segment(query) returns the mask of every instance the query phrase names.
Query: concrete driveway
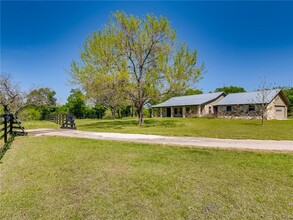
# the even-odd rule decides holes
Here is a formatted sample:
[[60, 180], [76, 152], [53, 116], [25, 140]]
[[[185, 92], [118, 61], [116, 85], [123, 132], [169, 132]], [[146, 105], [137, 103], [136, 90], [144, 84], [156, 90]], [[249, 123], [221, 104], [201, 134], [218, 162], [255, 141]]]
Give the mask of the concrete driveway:
[[32, 130], [26, 130], [30, 135], [39, 136], [57, 136], [68, 137], [83, 138], [101, 140], [111, 140], [133, 142], [142, 143], [161, 144], [165, 145], [188, 146], [206, 147], [223, 148], [246, 149], [258, 150], [279, 151], [293, 151], [293, 141], [287, 141], [265, 140], [250, 140], [228, 139], [207, 138], [189, 137], [182, 137], [164, 136], [156, 135], [134, 134], [112, 133], [94, 132], [82, 131], [78, 130], [60, 129], [36, 129]]

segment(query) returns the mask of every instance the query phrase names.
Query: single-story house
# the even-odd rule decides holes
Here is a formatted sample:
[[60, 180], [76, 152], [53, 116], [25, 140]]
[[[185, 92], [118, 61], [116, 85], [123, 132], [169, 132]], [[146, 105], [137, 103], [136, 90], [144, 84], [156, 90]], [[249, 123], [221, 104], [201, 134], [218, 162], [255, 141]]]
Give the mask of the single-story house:
[[182, 118], [189, 117], [198, 117], [205, 116], [210, 114], [212, 115], [217, 113], [214, 105], [218, 102], [225, 97], [225, 93], [221, 92], [214, 93], [202, 94], [195, 95], [183, 96], [170, 98], [170, 99], [162, 103], [152, 106], [153, 109], [159, 108], [158, 114], [155, 116], [162, 117], [184, 117]]
[[217, 108], [217, 117], [236, 118], [256, 118], [260, 117], [260, 112], [262, 109], [262, 103], [265, 103], [266, 109], [266, 114], [265, 116], [267, 120], [275, 119], [280, 120], [287, 119], [287, 107], [291, 103], [282, 90], [279, 89], [275, 90], [269, 90], [252, 92], [238, 93], [230, 94], [226, 96], [213, 106]]

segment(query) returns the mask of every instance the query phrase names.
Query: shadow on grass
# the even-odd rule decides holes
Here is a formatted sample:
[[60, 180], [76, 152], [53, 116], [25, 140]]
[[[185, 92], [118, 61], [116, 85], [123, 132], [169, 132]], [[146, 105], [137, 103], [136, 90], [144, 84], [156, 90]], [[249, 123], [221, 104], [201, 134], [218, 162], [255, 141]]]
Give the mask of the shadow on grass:
[[[79, 128], [94, 129], [118, 129], [118, 130], [122, 129], [126, 127], [139, 127], [138, 125], [138, 121], [137, 119], [123, 120], [118, 120], [95, 122], [93, 123], [89, 123], [81, 125], [76, 124]], [[177, 122], [173, 120], [157, 120], [145, 119], [144, 125], [141, 127], [161, 127], [165, 128], [170, 127], [179, 126]]]
[[13, 135], [11, 135], [7, 143], [6, 142], [2, 148], [0, 148], [0, 163], [2, 163], [2, 161], [1, 161], [7, 150], [10, 149], [11, 146], [14, 140], [15, 136]]

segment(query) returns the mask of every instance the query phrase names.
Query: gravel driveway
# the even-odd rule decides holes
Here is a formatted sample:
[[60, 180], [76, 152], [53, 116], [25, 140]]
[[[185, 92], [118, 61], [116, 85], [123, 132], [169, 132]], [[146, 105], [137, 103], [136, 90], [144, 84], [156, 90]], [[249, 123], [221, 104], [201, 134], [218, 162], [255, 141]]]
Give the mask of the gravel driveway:
[[30, 135], [39, 136], [58, 136], [67, 137], [84, 138], [100, 140], [112, 140], [134, 142], [140, 143], [163, 144], [167, 145], [188, 146], [210, 147], [221, 148], [251, 149], [258, 150], [262, 150], [293, 151], [293, 141], [287, 141], [265, 140], [250, 140], [228, 139], [207, 138], [187, 137], [180, 137], [164, 136], [156, 135], [134, 134], [113, 133], [93, 132], [75, 130], [59, 129], [35, 129], [33, 130], [26, 130]]

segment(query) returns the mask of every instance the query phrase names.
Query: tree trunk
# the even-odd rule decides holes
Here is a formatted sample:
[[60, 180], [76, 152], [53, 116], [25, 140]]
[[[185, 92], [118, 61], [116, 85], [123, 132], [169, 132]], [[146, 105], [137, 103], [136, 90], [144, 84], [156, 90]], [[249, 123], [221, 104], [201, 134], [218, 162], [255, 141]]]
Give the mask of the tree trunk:
[[265, 111], [266, 107], [267, 106], [263, 106], [262, 109], [261, 117], [262, 121], [262, 125], [264, 125], [265, 116], [266, 112], [265, 113], [266, 109]]
[[120, 109], [118, 109], [117, 114], [118, 114], [118, 118], [123, 118], [121, 117], [121, 113]]
[[112, 119], [115, 119], [116, 109], [115, 108], [111, 108], [111, 111]]
[[138, 109], [138, 114], [139, 124], [140, 126], [144, 124], [143, 113], [143, 108], [142, 107]]
[[134, 103], [132, 101], [131, 108], [131, 117], [134, 117]]

